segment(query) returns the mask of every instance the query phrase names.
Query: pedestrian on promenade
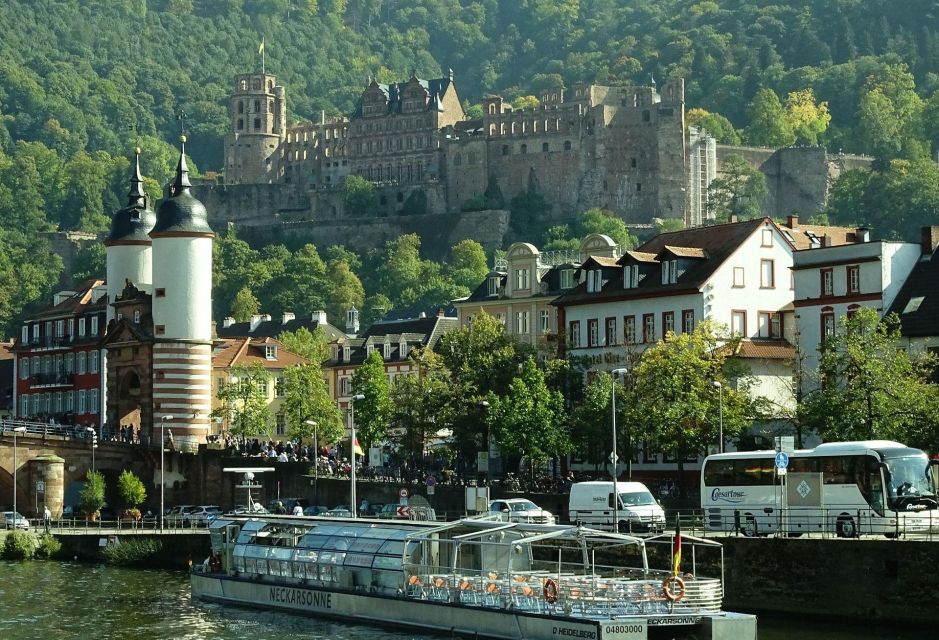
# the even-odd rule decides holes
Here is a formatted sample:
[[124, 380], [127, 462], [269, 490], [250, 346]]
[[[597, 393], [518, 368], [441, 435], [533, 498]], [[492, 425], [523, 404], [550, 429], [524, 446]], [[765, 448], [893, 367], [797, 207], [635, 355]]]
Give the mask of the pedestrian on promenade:
[[43, 518], [45, 533], [50, 533], [51, 520], [52, 516], [51, 512], [47, 506], [44, 506]]

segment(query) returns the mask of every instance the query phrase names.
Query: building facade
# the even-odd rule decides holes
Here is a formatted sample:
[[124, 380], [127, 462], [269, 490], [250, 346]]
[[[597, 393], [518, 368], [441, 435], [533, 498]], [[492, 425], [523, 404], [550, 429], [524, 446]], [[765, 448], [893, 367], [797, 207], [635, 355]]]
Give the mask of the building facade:
[[52, 305], [27, 318], [21, 326], [21, 332], [13, 347], [15, 379], [12, 403], [15, 416], [20, 419], [39, 419], [69, 425], [100, 426], [103, 421], [103, 403], [105, 398], [103, 353], [99, 345], [106, 328], [106, 289], [103, 280], [93, 279], [83, 283], [74, 290], [63, 291], [55, 294]]

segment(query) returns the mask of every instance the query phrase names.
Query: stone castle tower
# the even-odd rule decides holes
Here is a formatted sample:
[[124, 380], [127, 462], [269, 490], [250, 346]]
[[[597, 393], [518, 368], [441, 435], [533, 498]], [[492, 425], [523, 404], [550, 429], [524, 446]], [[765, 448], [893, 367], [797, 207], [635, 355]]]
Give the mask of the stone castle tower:
[[280, 147], [286, 136], [286, 104], [284, 87], [278, 86], [274, 75], [261, 73], [236, 75], [234, 90], [230, 98], [229, 110], [230, 116], [230, 133], [225, 136], [225, 177], [229, 184], [253, 184], [277, 182], [281, 176], [280, 164], [278, 160]]

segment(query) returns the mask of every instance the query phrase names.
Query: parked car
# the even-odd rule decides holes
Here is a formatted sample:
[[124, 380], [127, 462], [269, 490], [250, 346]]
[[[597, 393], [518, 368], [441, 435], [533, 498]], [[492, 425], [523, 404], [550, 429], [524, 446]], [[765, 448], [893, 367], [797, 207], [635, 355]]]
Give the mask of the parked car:
[[18, 512], [7, 511], [5, 512], [0, 512], [0, 528], [7, 529], [16, 529], [29, 530], [29, 523], [27, 519]]
[[210, 522], [215, 518], [223, 514], [222, 509], [216, 505], [203, 505], [194, 507], [184, 516], [183, 523], [184, 526], [204, 526]]
[[489, 513], [503, 521], [536, 524], [555, 524], [555, 516], [548, 511], [543, 509], [528, 499], [512, 498], [491, 501], [489, 505]]
[[[419, 506], [408, 506], [389, 503], [384, 505], [378, 517], [382, 519], [416, 520], [423, 521], [432, 521], [436, 520], [436, 514], [434, 508]], [[403, 509], [400, 516], [398, 510], [399, 508]]]
[[323, 516], [328, 517], [347, 517], [349, 518], [353, 517], [351, 510], [344, 506], [338, 506], [322, 514]]
[[329, 511], [329, 508], [323, 505], [313, 505], [306, 507], [303, 511], [303, 516], [315, 516], [322, 515]]
[[182, 526], [186, 516], [196, 506], [192, 505], [178, 505], [171, 508], [166, 514], [163, 521], [168, 525], [173, 526]]
[[[616, 488], [619, 498], [617, 509], [618, 530], [622, 532], [648, 532], [663, 531], [665, 527], [665, 512], [646, 486], [639, 482], [616, 482]], [[576, 482], [571, 488], [568, 511], [571, 522], [580, 522], [586, 525], [600, 529], [613, 530], [614, 485], [612, 481]]]
[[269, 514], [269, 511], [258, 503], [255, 503], [254, 507], [250, 510], [244, 505], [236, 507], [228, 512], [228, 515], [262, 515]]

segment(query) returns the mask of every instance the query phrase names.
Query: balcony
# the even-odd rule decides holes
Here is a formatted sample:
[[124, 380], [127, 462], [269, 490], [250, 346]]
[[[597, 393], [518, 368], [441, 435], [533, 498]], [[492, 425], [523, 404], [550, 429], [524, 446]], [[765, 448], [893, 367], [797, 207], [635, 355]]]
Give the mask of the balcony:
[[34, 351], [43, 351], [70, 348], [73, 344], [73, 337], [67, 334], [62, 336], [51, 336], [38, 338], [34, 338], [29, 341], [28, 346]]
[[74, 385], [74, 373], [41, 373], [33, 375], [30, 379], [30, 387], [61, 387]]

